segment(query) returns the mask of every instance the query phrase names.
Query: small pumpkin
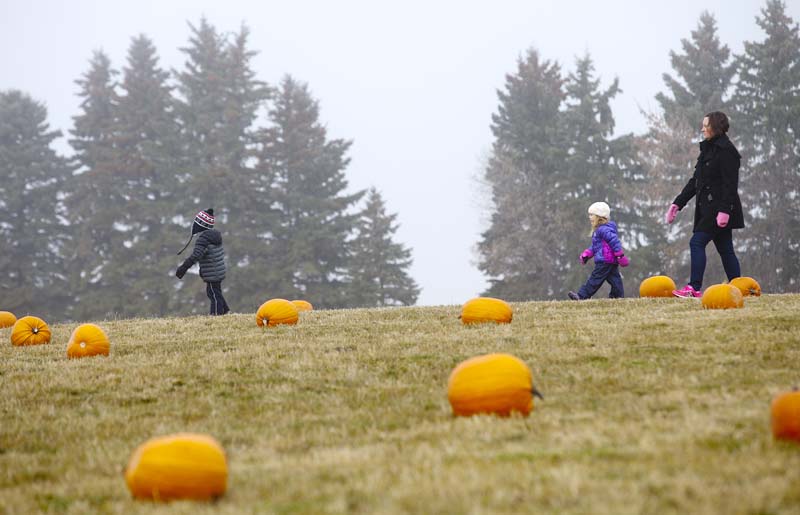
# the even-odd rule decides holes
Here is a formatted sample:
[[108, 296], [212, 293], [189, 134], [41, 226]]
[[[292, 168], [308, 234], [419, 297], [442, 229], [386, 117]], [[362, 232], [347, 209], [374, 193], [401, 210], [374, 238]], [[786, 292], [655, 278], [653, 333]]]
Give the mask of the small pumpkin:
[[796, 386], [792, 391], [781, 393], [774, 398], [771, 404], [771, 425], [774, 439], [788, 440], [792, 440], [800, 443], [800, 391]]
[[69, 359], [87, 357], [98, 355], [109, 356], [110, 344], [108, 337], [98, 325], [87, 323], [79, 326], [74, 330], [69, 340], [67, 347], [67, 355]]
[[12, 329], [11, 336], [11, 343], [15, 346], [23, 346], [43, 344], [49, 343], [51, 338], [51, 332], [47, 324], [40, 318], [33, 316], [26, 316], [17, 320]]
[[461, 363], [451, 372], [448, 382], [448, 398], [455, 416], [469, 416], [482, 413], [508, 416], [515, 411], [527, 417], [534, 407], [533, 395], [543, 398], [533, 386], [531, 372], [524, 362], [512, 355], [500, 353], [494, 353], [471, 358]]
[[294, 304], [298, 311], [299, 312], [307, 311], [311, 311], [313, 310], [313, 306], [310, 302], [303, 300], [291, 300], [292, 304]]
[[271, 299], [260, 306], [257, 311], [256, 316], [256, 322], [259, 327], [265, 326], [272, 327], [281, 324], [288, 324], [292, 325], [297, 323], [299, 317], [297, 307], [289, 301], [284, 299]]
[[730, 284], [738, 288], [744, 297], [751, 296], [761, 296], [761, 288], [758, 282], [754, 279], [750, 277], [738, 277], [730, 281]]
[[140, 445], [131, 456], [125, 472], [125, 480], [130, 491], [134, 498], [164, 501], [176, 499], [187, 499], [204, 500], [216, 498], [224, 494], [227, 486], [228, 467], [223, 449], [213, 437], [201, 434], [179, 433], [166, 436], [153, 438]]
[[717, 284], [706, 289], [702, 296], [701, 301], [704, 308], [709, 309], [723, 309], [742, 308], [744, 304], [742, 294], [738, 288], [729, 284]]
[[0, 328], [12, 327], [16, 323], [17, 319], [13, 313], [6, 311], [0, 311]]
[[509, 304], [500, 299], [488, 297], [477, 297], [468, 301], [463, 305], [460, 317], [463, 324], [467, 324], [491, 322], [500, 323], [511, 323], [513, 315], [512, 309]]
[[662, 297], [673, 297], [673, 290], [677, 289], [675, 282], [670, 277], [662, 275], [657, 275], [645, 279], [640, 285], [639, 291], [640, 297], [649, 297], [653, 298]]

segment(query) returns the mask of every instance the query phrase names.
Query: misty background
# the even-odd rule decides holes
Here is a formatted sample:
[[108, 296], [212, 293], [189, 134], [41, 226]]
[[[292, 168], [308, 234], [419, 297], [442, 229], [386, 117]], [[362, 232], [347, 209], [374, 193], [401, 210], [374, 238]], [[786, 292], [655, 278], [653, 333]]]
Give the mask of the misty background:
[[[662, 74], [674, 73], [669, 51], [679, 52], [705, 10], [715, 18], [718, 40], [734, 54], [742, 54], [745, 41], [763, 41], [765, 32], [755, 22], [766, 2], [685, 1], [648, 4], [637, 2], [572, 2], [567, 10], [561, 2], [407, 2], [383, 5], [370, 2], [264, 2], [257, 5], [247, 2], [56, 2], [36, 1], [4, 4], [0, 16], [0, 91], [19, 90], [46, 106], [48, 124], [65, 135], [52, 141], [52, 149], [69, 158], [74, 152], [68, 142], [74, 118], [80, 114], [79, 86], [74, 82], [87, 72], [94, 51], [103, 50], [116, 70], [124, 68], [132, 39], [142, 34], [153, 41], [162, 70], [183, 70], [191, 28], [204, 19], [221, 34], [236, 35], [245, 25], [249, 31], [247, 49], [258, 52], [249, 63], [257, 78], [276, 88], [287, 74], [305, 85], [319, 105], [319, 121], [327, 130], [327, 138], [353, 141], [346, 153], [350, 160], [342, 170], [350, 193], [375, 188], [398, 225], [392, 240], [409, 250], [413, 263], [405, 270], [421, 289], [416, 304], [455, 304], [486, 291], [492, 284], [479, 267], [482, 257], [477, 248], [483, 233], [491, 228], [492, 188], [484, 174], [493, 153], [492, 115], [499, 110], [498, 92], [533, 48], [543, 60], [558, 62], [565, 75], [574, 71], [576, 60], [589, 56], [600, 88], [609, 88], [617, 78], [621, 91], [608, 100], [614, 121], [609, 138], [646, 134], [652, 127], [647, 115], [663, 108], [655, 96], [668, 91]], [[800, 2], [782, 4], [794, 24], [800, 16]], [[196, 210], [188, 207], [174, 214], [190, 218]], [[639, 282], [626, 281], [629, 295], [634, 294]], [[732, 116], [732, 138], [736, 144], [737, 117]], [[660, 216], [668, 205], [650, 205]], [[268, 121], [264, 109], [258, 111], [259, 123]], [[581, 206], [601, 199], [587, 195]], [[560, 298], [560, 291], [538, 296]], [[229, 300], [236, 311], [239, 306], [235, 297]], [[564, 291], [580, 283], [564, 284]], [[711, 249], [708, 262], [717, 260]], [[569, 276], [575, 281], [584, 271]]]

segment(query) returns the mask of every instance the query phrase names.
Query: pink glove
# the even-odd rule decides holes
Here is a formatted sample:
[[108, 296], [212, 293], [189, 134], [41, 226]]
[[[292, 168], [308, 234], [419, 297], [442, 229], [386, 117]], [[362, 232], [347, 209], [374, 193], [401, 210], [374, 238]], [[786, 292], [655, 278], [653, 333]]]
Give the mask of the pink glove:
[[592, 250], [587, 248], [587, 249], [582, 252], [580, 256], [580, 260], [582, 264], [586, 264], [586, 262], [594, 256], [594, 254]]
[[679, 207], [675, 204], [671, 204], [671, 205], [666, 215], [665, 219], [667, 224], [672, 224], [675, 219], [677, 214], [679, 210]]
[[718, 212], [716, 219], [716, 221], [717, 225], [721, 228], [723, 228], [727, 226], [729, 221], [730, 215], [726, 213], [722, 212]]
[[628, 257], [623, 255], [617, 258], [617, 264], [622, 267], [627, 267], [630, 263], [629, 259]]

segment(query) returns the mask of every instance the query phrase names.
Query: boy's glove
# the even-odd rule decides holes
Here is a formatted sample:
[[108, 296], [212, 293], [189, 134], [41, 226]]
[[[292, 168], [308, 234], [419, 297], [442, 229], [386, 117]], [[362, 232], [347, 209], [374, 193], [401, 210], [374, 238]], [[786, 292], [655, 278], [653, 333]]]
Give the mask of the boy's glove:
[[720, 212], [719, 211], [716, 217], [716, 221], [717, 225], [721, 228], [725, 228], [728, 224], [730, 216], [728, 213]]
[[622, 267], [627, 267], [630, 263], [629, 258], [624, 255], [620, 255], [622, 256], [618, 256], [616, 260], [618, 265]]
[[594, 255], [593, 251], [588, 248], [582, 252], [580, 256], [580, 260], [582, 264], [586, 264]]
[[667, 213], [666, 212], [665, 220], [667, 224], [672, 224], [675, 219], [677, 214], [679, 210], [679, 207], [675, 204], [671, 204], [671, 205]]
[[182, 279], [188, 270], [189, 267], [184, 263], [177, 268], [175, 275], [180, 279]]

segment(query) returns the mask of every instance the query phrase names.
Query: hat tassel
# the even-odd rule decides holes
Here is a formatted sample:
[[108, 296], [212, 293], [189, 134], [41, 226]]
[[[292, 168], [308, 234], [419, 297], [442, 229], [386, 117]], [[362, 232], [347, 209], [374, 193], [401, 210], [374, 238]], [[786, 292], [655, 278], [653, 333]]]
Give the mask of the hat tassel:
[[188, 247], [191, 242], [192, 238], [193, 238], [194, 234], [191, 234], [189, 239], [186, 244], [177, 254], [178, 255], [179, 255]]

